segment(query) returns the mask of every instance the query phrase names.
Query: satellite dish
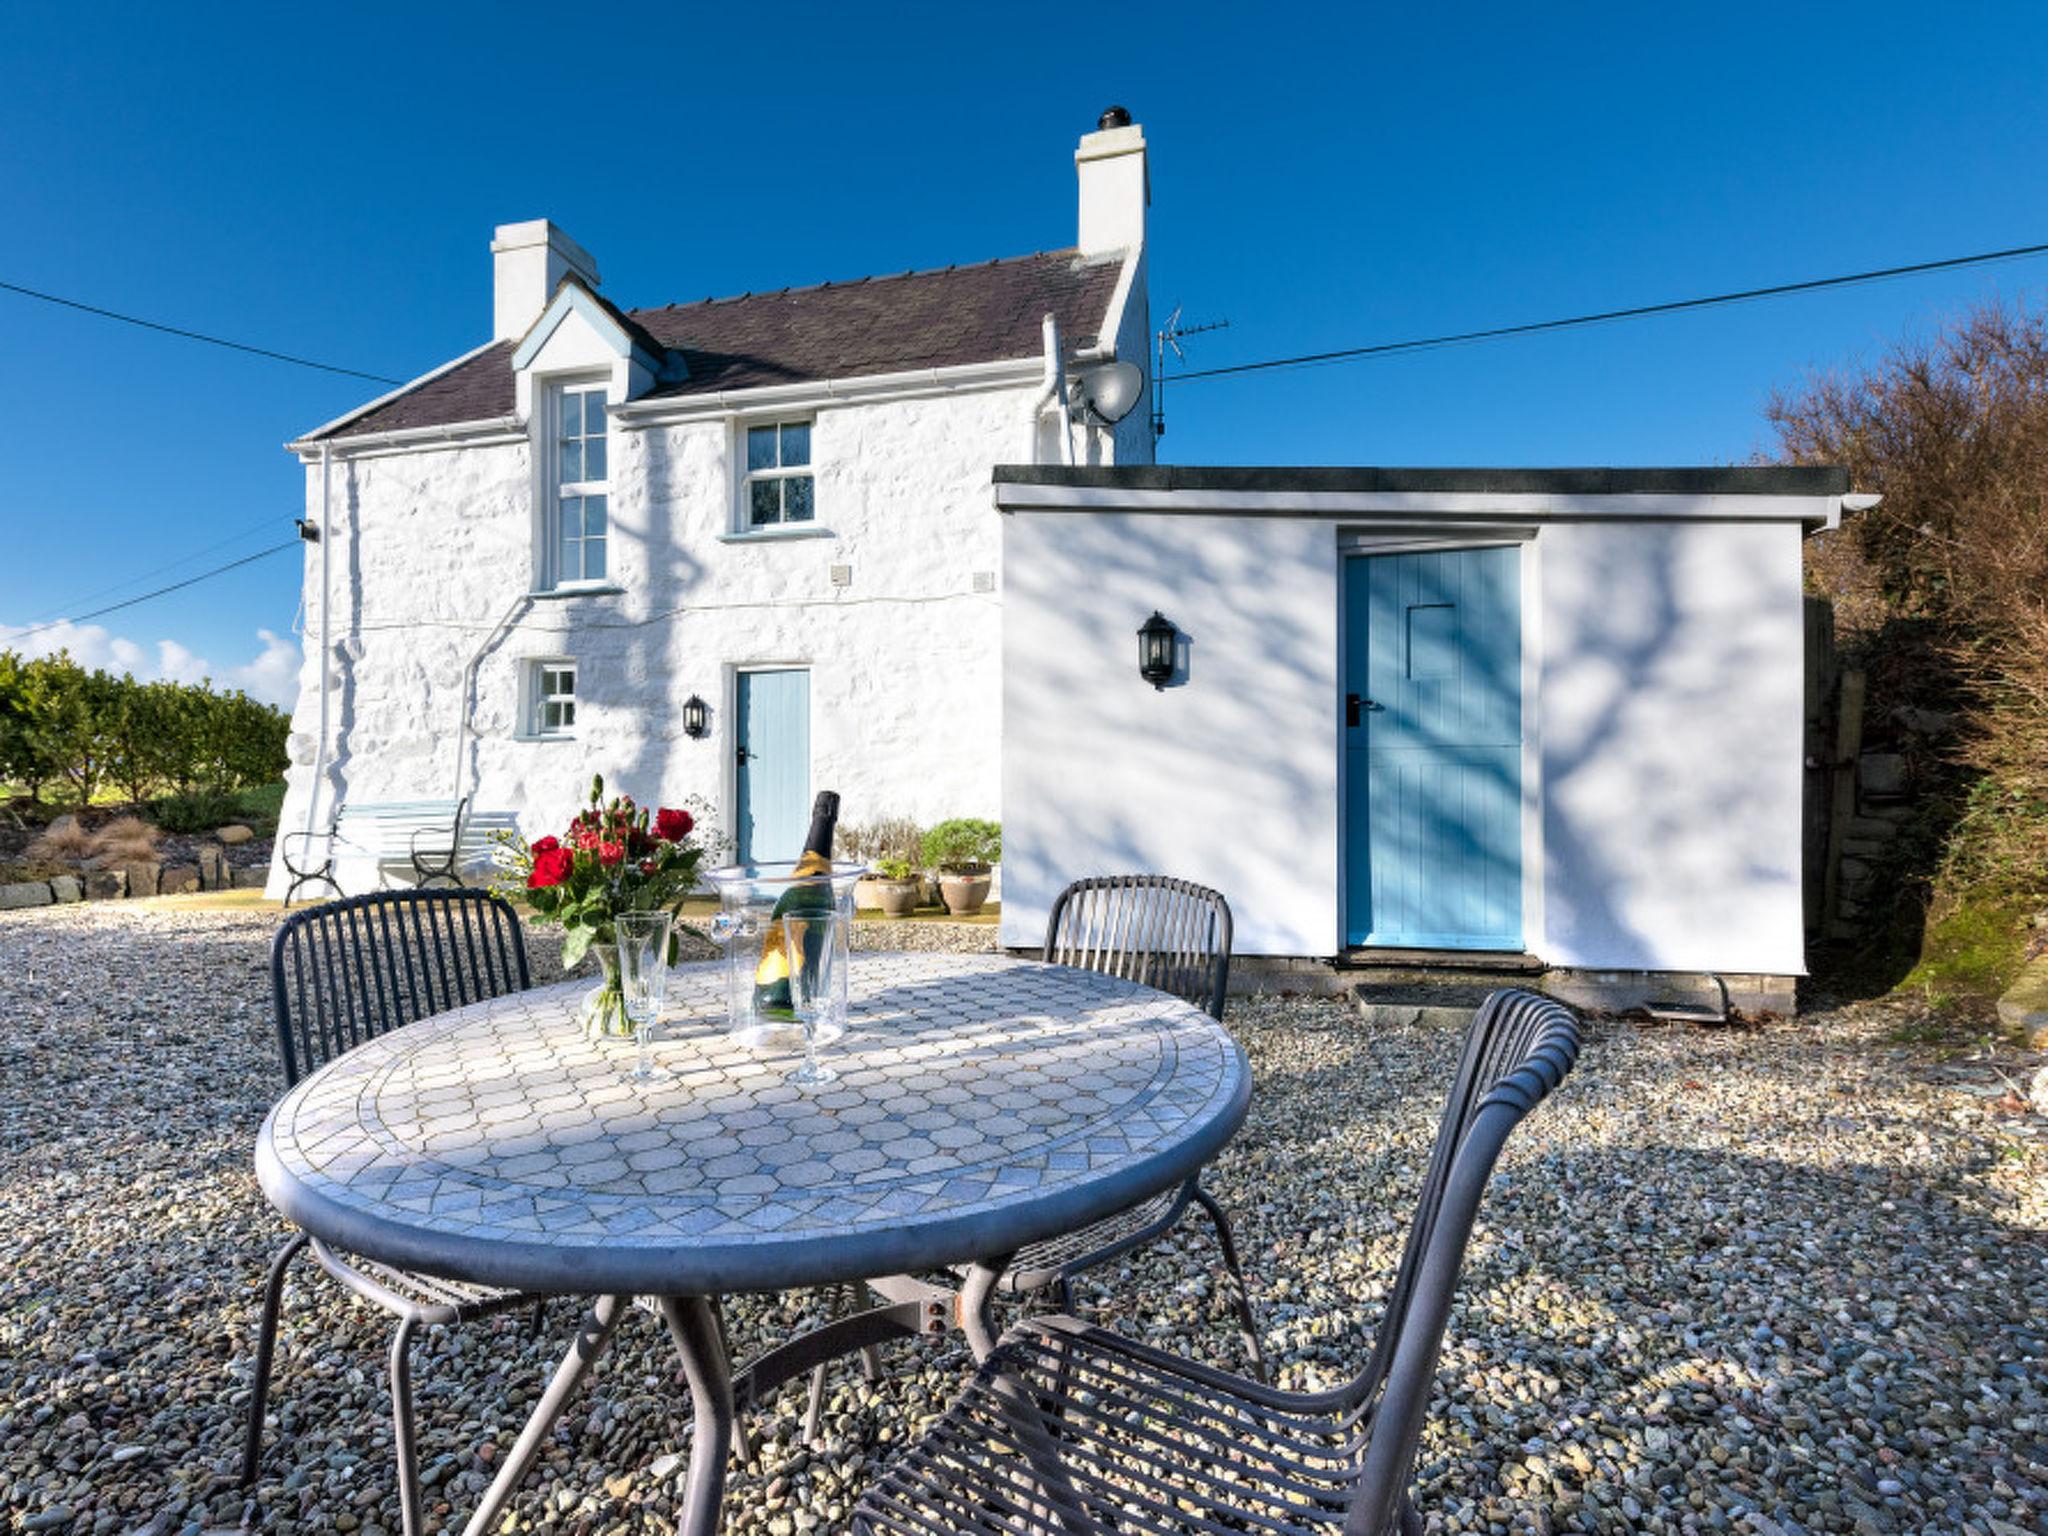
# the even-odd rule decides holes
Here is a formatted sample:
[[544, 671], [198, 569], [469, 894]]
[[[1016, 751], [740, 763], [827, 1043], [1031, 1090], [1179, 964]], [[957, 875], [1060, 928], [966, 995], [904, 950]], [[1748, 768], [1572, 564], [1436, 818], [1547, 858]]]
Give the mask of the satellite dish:
[[1129, 361], [1112, 361], [1092, 366], [1082, 371], [1074, 383], [1072, 412], [1075, 419], [1112, 427], [1132, 411], [1143, 396], [1146, 379], [1143, 368]]

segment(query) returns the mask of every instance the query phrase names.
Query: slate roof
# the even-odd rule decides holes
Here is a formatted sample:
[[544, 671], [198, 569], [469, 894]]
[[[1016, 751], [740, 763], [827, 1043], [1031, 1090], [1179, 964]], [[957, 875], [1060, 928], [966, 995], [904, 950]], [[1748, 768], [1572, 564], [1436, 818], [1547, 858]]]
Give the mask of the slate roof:
[[[1041, 321], [1048, 310], [1059, 318], [1063, 343], [1072, 351], [1097, 343], [1121, 270], [1121, 257], [1084, 262], [1072, 249], [996, 261], [620, 312], [631, 327], [683, 357], [688, 376], [638, 397], [645, 400], [1038, 356], [1042, 348]], [[485, 349], [438, 376], [307, 440], [316, 440], [495, 419], [513, 414], [515, 406], [511, 358], [519, 343], [508, 340]]]

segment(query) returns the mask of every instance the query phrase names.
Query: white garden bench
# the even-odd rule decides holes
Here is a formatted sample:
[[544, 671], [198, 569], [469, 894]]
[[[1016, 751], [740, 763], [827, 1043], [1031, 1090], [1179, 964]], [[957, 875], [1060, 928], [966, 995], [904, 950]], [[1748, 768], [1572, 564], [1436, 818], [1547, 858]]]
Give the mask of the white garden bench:
[[[291, 880], [284, 898], [288, 904], [305, 884], [326, 884], [338, 894], [345, 894], [334, 870], [338, 859], [359, 859], [375, 865], [380, 886], [393, 878], [422, 889], [440, 881], [458, 887], [465, 885], [464, 872], [493, 861], [495, 834], [517, 824], [511, 813], [471, 813], [468, 798], [379, 802], [347, 801], [338, 807], [331, 827], [325, 834], [289, 833], [284, 840], [284, 861]], [[324, 843], [325, 858], [315, 866], [313, 853]]]

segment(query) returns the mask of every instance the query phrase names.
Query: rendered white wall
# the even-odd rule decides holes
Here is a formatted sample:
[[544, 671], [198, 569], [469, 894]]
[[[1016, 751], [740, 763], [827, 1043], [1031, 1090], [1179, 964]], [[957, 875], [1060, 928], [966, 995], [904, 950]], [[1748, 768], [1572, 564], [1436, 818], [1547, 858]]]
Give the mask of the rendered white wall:
[[[818, 519], [832, 537], [731, 543], [733, 427], [724, 420], [614, 431], [609, 573], [624, 592], [529, 602], [481, 660], [464, 773], [455, 760], [464, 666], [533, 578], [532, 451], [524, 444], [437, 449], [340, 460], [333, 470], [334, 639], [362, 656], [336, 658], [331, 795], [365, 801], [453, 795], [459, 782], [485, 811], [515, 811], [529, 836], [556, 829], [579, 804], [593, 770], [642, 800], [709, 799], [728, 834], [733, 796], [732, 668], [749, 664], [802, 663], [812, 666], [813, 786], [840, 790], [847, 824], [899, 812], [929, 822], [951, 815], [999, 816], [999, 594], [974, 592], [975, 573], [1000, 571], [998, 517], [989, 502], [990, 466], [1015, 459], [1034, 388], [1023, 387], [818, 409], [814, 429]], [[521, 661], [567, 655], [580, 663], [575, 741], [519, 740]], [[318, 712], [318, 662], [309, 655], [293, 728], [301, 750], [289, 774], [283, 826], [303, 826]], [[712, 703], [711, 735], [697, 742], [680, 734], [679, 707], [694, 692]], [[306, 572], [307, 633], [318, 634], [318, 558]], [[308, 473], [308, 515], [319, 517], [319, 470]], [[832, 564], [852, 566], [850, 586], [831, 585]]]
[[[1237, 949], [1245, 953], [1330, 953], [1337, 871], [1333, 814], [1338, 789], [1332, 660], [1338, 641], [1333, 531], [1314, 522], [1122, 515], [1014, 514], [1003, 518], [1005, 581], [1003, 800], [1005, 816], [1003, 943], [1037, 945], [1052, 900], [1068, 881], [1086, 875], [1153, 871], [1193, 879], [1224, 891], [1235, 909]], [[1137, 629], [1156, 606], [1187, 636], [1185, 675], [1176, 685], [1157, 692], [1137, 675]]]
[[[1340, 947], [1339, 530], [1327, 519], [1020, 511], [1005, 516], [1005, 944], [1035, 944], [1056, 891], [1078, 875], [1157, 870], [1213, 884], [1233, 902], [1239, 953], [1329, 955]], [[1611, 522], [1548, 524], [1523, 554], [1535, 564], [1524, 620], [1536, 696], [1527, 703], [1537, 768], [1526, 844], [1528, 948], [1557, 966], [1793, 973], [1803, 970], [1800, 876], [1802, 624], [1796, 523]], [[1158, 694], [1137, 677], [1135, 628], [1157, 606], [1190, 637], [1185, 683]]]

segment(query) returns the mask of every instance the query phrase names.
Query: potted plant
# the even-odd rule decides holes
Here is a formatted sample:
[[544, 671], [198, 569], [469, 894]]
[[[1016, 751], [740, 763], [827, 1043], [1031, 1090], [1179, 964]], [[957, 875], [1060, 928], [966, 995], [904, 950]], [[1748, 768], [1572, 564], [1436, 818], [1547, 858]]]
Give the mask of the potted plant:
[[886, 918], [899, 919], [910, 917], [918, 904], [922, 883], [909, 861], [901, 859], [883, 859], [878, 861], [871, 882], [877, 903]]
[[[651, 812], [624, 795], [605, 801], [602, 776], [593, 777], [589, 806], [577, 814], [561, 837], [545, 836], [530, 844], [515, 836], [503, 839], [507, 848], [506, 873], [500, 883], [505, 894], [524, 898], [541, 922], [559, 925], [563, 931], [562, 964], [568, 971], [594, 950], [602, 968], [602, 980], [583, 1002], [581, 1017], [590, 1036], [632, 1036], [620, 986], [613, 918], [626, 911], [666, 909], [677, 912], [696, 881], [704, 849], [691, 839], [695, 819], [688, 810], [662, 808]], [[679, 940], [671, 939], [671, 963]]]
[[939, 823], [926, 833], [923, 850], [938, 870], [940, 893], [949, 913], [957, 917], [979, 914], [991, 887], [992, 867], [1001, 857], [1001, 836], [998, 822], [975, 818], [958, 818]]
[[882, 881], [873, 871], [883, 861], [900, 861], [914, 872], [922, 867], [922, 830], [910, 817], [884, 816], [874, 821], [840, 829], [837, 845], [839, 851], [845, 858], [869, 865], [871, 872], [856, 884], [854, 894], [856, 909], [873, 910], [881, 906], [879, 888]]

